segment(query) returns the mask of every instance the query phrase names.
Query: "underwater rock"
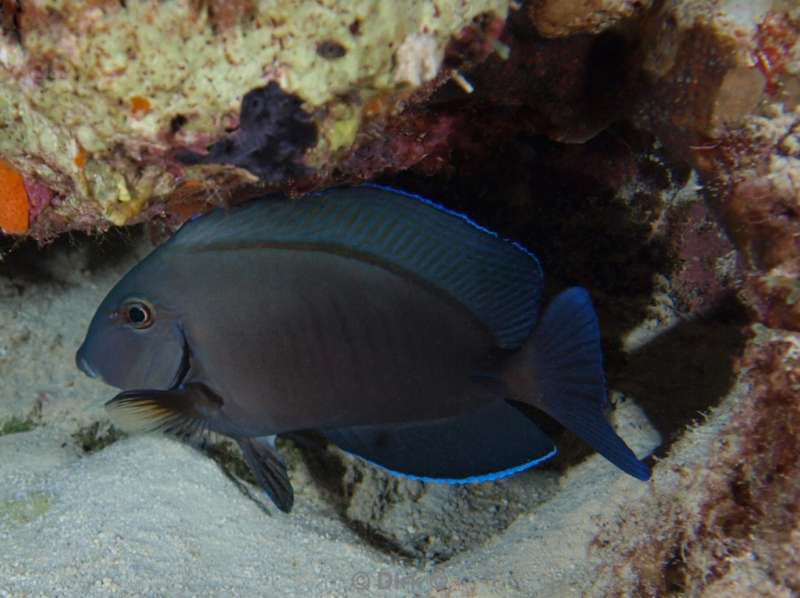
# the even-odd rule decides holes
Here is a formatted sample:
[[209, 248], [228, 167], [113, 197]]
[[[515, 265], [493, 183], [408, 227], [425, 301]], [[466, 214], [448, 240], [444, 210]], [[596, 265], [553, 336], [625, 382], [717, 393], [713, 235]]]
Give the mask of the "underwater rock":
[[[371, 116], [412, 101], [411, 94], [422, 85], [433, 88], [452, 74], [442, 63], [448, 43], [477, 22], [504, 22], [508, 0], [440, 1], [435, 3], [354, 1], [278, 3], [232, 2], [84, 2], [49, 0], [42, 2], [3, 3], [0, 42], [0, 156], [33, 185], [48, 190], [49, 200], [30, 212], [30, 226], [7, 225], [5, 230], [45, 240], [69, 229], [98, 230], [163, 215], [185, 218], [189, 203], [224, 203], [230, 189], [263, 188], [256, 175], [278, 189], [304, 189], [311, 183], [296, 180], [313, 171], [324, 180], [351, 147], [357, 132]], [[284, 139], [282, 129], [273, 130], [263, 151], [270, 154], [275, 143], [283, 159], [263, 158], [240, 169], [210, 160], [189, 168], [174, 157], [181, 150], [203, 154], [210, 145], [213, 159], [229, 134], [240, 126], [239, 104], [247, 92], [271, 83], [302, 105], [303, 117], [319, 131], [318, 138]], [[0, 222], [9, 221], [8, 208], [0, 203]], [[291, 126], [284, 132], [292, 138], [299, 131]], [[180, 197], [172, 214], [173, 192]]]
[[563, 37], [580, 33], [598, 33], [615, 26], [621, 21], [643, 15], [647, 12], [652, 4], [652, 0], [539, 0], [530, 2], [529, 13], [536, 30], [545, 37]]
[[655, 132], [676, 154], [684, 155], [700, 174], [708, 190], [707, 199], [751, 270], [742, 292], [762, 323], [775, 327], [800, 330], [796, 277], [800, 267], [800, 158], [795, 148], [795, 133], [800, 113], [800, 7], [788, 8], [783, 3], [763, 1], [744, 5], [723, 1], [698, 4], [666, 2], [645, 27], [651, 36], [642, 67], [648, 86], [638, 124]]
[[704, 423], [689, 430], [661, 466], [662, 475], [647, 498], [634, 505], [596, 538], [593, 548], [598, 559], [610, 559], [599, 570], [593, 590], [598, 596], [633, 592], [642, 595], [678, 594], [703, 596], [726, 595], [791, 595], [800, 591], [800, 527], [797, 516], [800, 492], [800, 405], [796, 399], [800, 380], [800, 346], [797, 335], [756, 326], [738, 365], [741, 371], [735, 391], [719, 405]]

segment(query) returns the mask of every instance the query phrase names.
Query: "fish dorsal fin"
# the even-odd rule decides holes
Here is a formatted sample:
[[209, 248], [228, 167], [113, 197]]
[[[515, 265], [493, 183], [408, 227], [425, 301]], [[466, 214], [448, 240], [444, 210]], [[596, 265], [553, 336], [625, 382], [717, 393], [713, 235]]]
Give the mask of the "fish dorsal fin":
[[452, 297], [474, 314], [494, 335], [501, 348], [517, 348], [529, 336], [536, 321], [543, 276], [538, 260], [520, 245], [503, 239], [465, 217], [417, 196], [372, 185], [335, 189], [296, 199], [262, 199], [229, 209], [219, 209], [187, 223], [169, 242], [169, 247], [193, 250], [216, 250], [282, 246], [334, 251], [356, 258], [360, 257], [409, 273]]

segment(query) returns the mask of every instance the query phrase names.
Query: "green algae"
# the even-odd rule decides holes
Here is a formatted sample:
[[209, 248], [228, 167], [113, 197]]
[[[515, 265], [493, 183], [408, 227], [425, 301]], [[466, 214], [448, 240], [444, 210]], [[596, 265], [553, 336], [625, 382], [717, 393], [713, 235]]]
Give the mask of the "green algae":
[[[202, 449], [205, 454], [217, 463], [224, 473], [230, 478], [244, 481], [257, 486], [258, 482], [244, 459], [240, 450], [233, 441], [225, 439], [203, 444]], [[291, 471], [297, 468], [302, 460], [301, 454], [292, 441], [284, 438], [276, 438], [276, 444], [287, 468]]]
[[242, 480], [254, 485], [258, 485], [258, 482], [242, 456], [241, 452], [232, 442], [225, 440], [208, 444], [204, 447], [205, 453], [217, 463], [226, 475]]
[[48, 495], [42, 492], [35, 491], [24, 495], [20, 498], [0, 500], [0, 520], [7, 520], [14, 524], [25, 524], [30, 522], [49, 511], [53, 499]]
[[89, 425], [81, 428], [72, 434], [72, 438], [85, 454], [90, 454], [101, 450], [109, 446], [118, 440], [127, 436], [111, 424], [104, 424], [96, 421]]
[[33, 430], [38, 424], [32, 417], [21, 418], [17, 416], [13, 416], [8, 419], [0, 423], [0, 436], [17, 433], [25, 432]]

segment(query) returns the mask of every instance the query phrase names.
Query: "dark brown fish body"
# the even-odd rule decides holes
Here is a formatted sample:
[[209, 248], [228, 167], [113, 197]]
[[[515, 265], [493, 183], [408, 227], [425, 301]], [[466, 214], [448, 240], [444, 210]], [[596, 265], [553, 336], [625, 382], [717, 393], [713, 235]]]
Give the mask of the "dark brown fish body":
[[[470, 378], [496, 346], [493, 336], [471, 314], [431, 288], [423, 291], [410, 278], [365, 262], [330, 253], [273, 249], [265, 261], [262, 249], [235, 249], [174, 256], [175, 279], [185, 291], [200, 283], [205, 287], [186, 308], [184, 334], [192, 352], [192, 379], [206, 383], [225, 399], [219, 422], [210, 421], [209, 426], [223, 432], [230, 428], [254, 437], [302, 429], [348, 426], [382, 421], [388, 423], [453, 416], [489, 399], [487, 388]], [[214, 272], [215, 285], [205, 288], [208, 272]], [[252, 281], [257, 281], [263, 293], [252, 293]]]
[[460, 483], [494, 479], [531, 467], [555, 455], [553, 442], [514, 401], [534, 406], [570, 428], [627, 473], [646, 480], [650, 473], [611, 428], [601, 412], [606, 398], [599, 329], [587, 292], [576, 288], [564, 292], [538, 317], [542, 275], [537, 259], [527, 250], [425, 200], [382, 188], [362, 187], [316, 194], [302, 200], [265, 200], [211, 213], [187, 224], [123, 278], [99, 306], [76, 360], [80, 368], [123, 390], [108, 406], [114, 414], [137, 427], [187, 433], [208, 428], [235, 438], [262, 486], [283, 510], [291, 508], [292, 492], [283, 464], [274, 449], [256, 438], [313, 428], [344, 449], [399, 474], [420, 479]]

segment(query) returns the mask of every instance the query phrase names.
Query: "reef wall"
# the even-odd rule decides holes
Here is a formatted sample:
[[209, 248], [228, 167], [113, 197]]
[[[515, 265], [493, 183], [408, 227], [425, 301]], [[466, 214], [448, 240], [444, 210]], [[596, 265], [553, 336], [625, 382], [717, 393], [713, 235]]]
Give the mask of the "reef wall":
[[[276, 1], [206, 2], [79, 2], [49, 1], [2, 2], [2, 36], [0, 40], [0, 124], [5, 132], [0, 143], [3, 181], [9, 192], [0, 207], [0, 225], [5, 231], [47, 239], [68, 229], [101, 230], [170, 213], [184, 219], [203, 202], [219, 203], [244, 196], [249, 182], [294, 191], [325, 183], [351, 149], [360, 130], [380, 134], [383, 119], [425, 96], [454, 72], [444, 61], [460, 64], [465, 58], [480, 58], [489, 53], [507, 15], [508, 1], [445, 2], [280, 2]], [[240, 108], [245, 94], [273, 83], [263, 111], [242, 122]], [[197, 166], [197, 154], [216, 142], [206, 166]], [[11, 187], [16, 171], [22, 176], [25, 188]], [[27, 222], [18, 206], [28, 204]]]

